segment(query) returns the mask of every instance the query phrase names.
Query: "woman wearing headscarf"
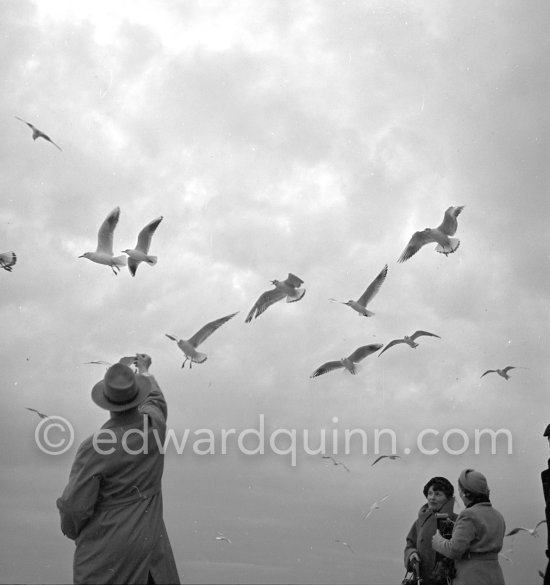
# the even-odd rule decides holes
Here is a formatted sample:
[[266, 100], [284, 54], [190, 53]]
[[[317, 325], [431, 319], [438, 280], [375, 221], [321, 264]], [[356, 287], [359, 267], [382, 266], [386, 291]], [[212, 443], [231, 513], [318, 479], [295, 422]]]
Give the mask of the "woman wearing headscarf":
[[447, 513], [450, 520], [454, 521], [457, 516], [453, 511], [454, 503], [454, 486], [444, 477], [437, 476], [430, 479], [423, 488], [423, 494], [427, 501], [420, 509], [416, 520], [413, 524], [406, 538], [406, 547], [404, 553], [405, 568], [411, 570], [415, 561], [419, 562], [420, 570], [420, 575], [425, 585], [437, 585], [446, 583], [442, 563], [437, 564], [436, 554], [432, 547], [431, 540], [437, 529], [436, 513]]
[[498, 559], [498, 553], [502, 548], [505, 531], [505, 522], [503, 517], [492, 505], [489, 498], [490, 491], [485, 476], [481, 473], [472, 469], [464, 469], [458, 478], [459, 494], [466, 508], [459, 515], [455, 523], [451, 538], [447, 540], [438, 532], [432, 537], [432, 545], [435, 550], [447, 557], [455, 560], [456, 577], [452, 585], [504, 585], [504, 578]]

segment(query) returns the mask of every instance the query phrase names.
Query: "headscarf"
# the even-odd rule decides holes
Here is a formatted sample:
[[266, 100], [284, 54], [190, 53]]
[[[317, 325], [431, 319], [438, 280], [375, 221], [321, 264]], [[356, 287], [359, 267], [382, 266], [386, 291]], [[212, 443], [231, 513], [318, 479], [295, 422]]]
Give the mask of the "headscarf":
[[486, 477], [481, 473], [472, 469], [465, 469], [460, 474], [458, 481], [463, 490], [475, 494], [483, 495], [488, 497], [490, 492]]

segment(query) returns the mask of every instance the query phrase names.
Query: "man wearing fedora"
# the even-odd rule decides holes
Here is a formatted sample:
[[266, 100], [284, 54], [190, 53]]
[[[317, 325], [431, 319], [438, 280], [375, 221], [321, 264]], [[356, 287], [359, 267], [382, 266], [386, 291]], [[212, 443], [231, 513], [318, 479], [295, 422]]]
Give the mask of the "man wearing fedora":
[[145, 354], [137, 354], [135, 362], [139, 372], [135, 374], [126, 364], [118, 363], [110, 367], [103, 378], [92, 388], [92, 400], [100, 407], [110, 412], [110, 419], [102, 426], [100, 431], [87, 439], [79, 446], [70, 474], [69, 481], [57, 503], [61, 518], [61, 531], [76, 543], [73, 567], [73, 583], [120, 583], [131, 584], [180, 583], [175, 562], [163, 519], [163, 507], [161, 487], [164, 459], [162, 448], [165, 438], [167, 410], [166, 401], [155, 379], [149, 372], [151, 358]]

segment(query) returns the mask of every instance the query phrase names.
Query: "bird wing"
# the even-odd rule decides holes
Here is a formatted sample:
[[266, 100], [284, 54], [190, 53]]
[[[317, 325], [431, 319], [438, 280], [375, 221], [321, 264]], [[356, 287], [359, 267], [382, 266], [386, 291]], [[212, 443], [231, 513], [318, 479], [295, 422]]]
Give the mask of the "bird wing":
[[347, 357], [353, 362], [358, 362], [360, 361], [369, 355], [377, 351], [382, 348], [382, 344], [371, 344], [363, 346], [358, 348]]
[[464, 207], [465, 206], [452, 207], [451, 205], [446, 211], [444, 215], [443, 221], [437, 229], [447, 235], [451, 236], [455, 234], [458, 226], [457, 219], [458, 215], [460, 214]]
[[209, 323], [204, 326], [198, 331], [188, 340], [195, 348], [211, 335], [213, 332], [237, 314], [238, 313], [234, 313], [229, 315], [222, 317]]
[[410, 258], [420, 250], [420, 248], [429, 243], [435, 241], [429, 232], [423, 231], [418, 231], [413, 234], [410, 240], [405, 249], [397, 261], [400, 263], [404, 262]]
[[98, 241], [97, 252], [103, 252], [113, 255], [113, 233], [119, 220], [120, 214], [120, 207], [117, 206], [116, 208], [112, 210], [102, 223], [98, 232]]
[[177, 343], [178, 341], [178, 339], [174, 336], [167, 334], [165, 334], [165, 336], [174, 341]]
[[394, 339], [388, 343], [380, 353], [379, 356], [383, 354], [386, 350], [395, 345], [400, 343], [404, 343], [405, 342], [404, 339]]
[[0, 253], [0, 267], [1, 267], [11, 272], [11, 267], [16, 264], [17, 258], [15, 252], [11, 251], [10, 252]]
[[507, 372], [509, 371], [516, 368], [515, 366], [508, 366], [502, 369], [504, 370], [501, 370], [505, 373], [509, 373]]
[[13, 116], [17, 119], [21, 121], [34, 130], [34, 126], [28, 122], [17, 116]]
[[420, 330], [418, 330], [409, 337], [413, 340], [421, 336], [431, 336], [436, 337], [441, 339], [441, 337], [435, 334], [426, 331]]
[[387, 275], [388, 269], [388, 265], [386, 264], [380, 273], [376, 277], [357, 301], [360, 304], [364, 307], [371, 301], [378, 292], [384, 281]]
[[319, 367], [311, 374], [310, 378], [313, 378], [343, 367], [342, 363], [338, 360], [339, 361], [330, 361], [325, 363]]
[[163, 218], [163, 216], [158, 217], [150, 222], [139, 232], [137, 244], [135, 249], [140, 251], [146, 254], [148, 253], [152, 237]]
[[110, 366], [113, 365], [109, 362], [102, 360], [95, 360], [93, 361], [85, 362], [85, 364], [89, 364], [102, 365]]
[[252, 318], [256, 318], [264, 312], [268, 308], [273, 304], [281, 300], [287, 296], [286, 293], [276, 288], [265, 292], [258, 298], [258, 299], [250, 311], [245, 320], [246, 323], [251, 322]]
[[295, 275], [291, 273], [289, 273], [287, 278], [285, 281], [285, 283], [294, 287], [297, 288], [301, 285], [304, 281]]
[[545, 519], [540, 521], [536, 524], [535, 529], [535, 530], [541, 525], [545, 523], [547, 523], [547, 522]]
[[61, 151], [62, 151], [61, 147], [54, 142], [49, 136], [39, 130], [38, 131], [39, 136], [43, 138], [49, 142]]
[[488, 370], [484, 372], [480, 377], [481, 378], [485, 376], [486, 374], [491, 373], [496, 373], [496, 370]]
[[516, 534], [521, 531], [524, 531], [529, 532], [529, 530], [525, 528], [521, 527], [520, 527], [510, 530], [507, 534], [506, 532], [505, 536], [511, 536]]
[[382, 455], [380, 456], [370, 465], [373, 466], [378, 462], [384, 458], [389, 457], [386, 455]]

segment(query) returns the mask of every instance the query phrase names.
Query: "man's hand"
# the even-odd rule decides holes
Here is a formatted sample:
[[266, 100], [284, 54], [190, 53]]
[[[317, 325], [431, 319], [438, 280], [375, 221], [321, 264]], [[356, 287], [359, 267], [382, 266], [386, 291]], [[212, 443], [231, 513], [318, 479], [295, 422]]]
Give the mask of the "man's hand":
[[152, 363], [152, 358], [147, 354], [143, 353], [139, 353], [135, 355], [134, 363], [137, 368], [137, 373], [144, 375], [149, 375], [149, 369]]

